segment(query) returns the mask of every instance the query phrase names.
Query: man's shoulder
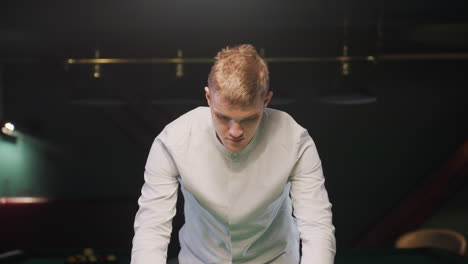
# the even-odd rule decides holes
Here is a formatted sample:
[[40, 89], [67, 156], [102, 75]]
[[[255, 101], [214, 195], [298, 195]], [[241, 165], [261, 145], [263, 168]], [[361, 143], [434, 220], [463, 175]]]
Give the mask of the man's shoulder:
[[180, 142], [182, 141], [196, 131], [207, 127], [210, 123], [210, 111], [208, 107], [198, 107], [183, 114], [168, 124], [166, 126], [158, 137], [162, 138], [169, 143], [169, 142], [174, 143]]
[[265, 111], [266, 118], [265, 127], [266, 133], [268, 138], [285, 146], [293, 146], [302, 145], [306, 141], [311, 139], [307, 129], [298, 124], [292, 116], [286, 112], [280, 110], [268, 108]]
[[168, 124], [167, 127], [176, 126], [182, 126], [191, 125], [191, 123], [197, 123], [201, 121], [206, 121], [207, 118], [209, 118], [210, 112], [209, 107], [205, 107], [201, 106], [196, 108], [195, 108], [183, 114]]
[[304, 130], [304, 128], [296, 122], [296, 121], [291, 115], [286, 112], [279, 110], [270, 108], [266, 108], [265, 110], [265, 114], [267, 123], [267, 125], [276, 127], [274, 128], [277, 129], [290, 131], [295, 130], [300, 131]]

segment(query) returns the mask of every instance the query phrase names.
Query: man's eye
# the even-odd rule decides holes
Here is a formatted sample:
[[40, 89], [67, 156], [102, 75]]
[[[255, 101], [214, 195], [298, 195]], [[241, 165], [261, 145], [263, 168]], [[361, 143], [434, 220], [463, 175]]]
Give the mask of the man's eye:
[[229, 119], [227, 117], [221, 116], [219, 116], [217, 117], [224, 121], [228, 121]]
[[249, 118], [243, 121], [243, 123], [247, 123], [254, 122], [256, 119], [256, 117], [251, 117], [253, 118]]

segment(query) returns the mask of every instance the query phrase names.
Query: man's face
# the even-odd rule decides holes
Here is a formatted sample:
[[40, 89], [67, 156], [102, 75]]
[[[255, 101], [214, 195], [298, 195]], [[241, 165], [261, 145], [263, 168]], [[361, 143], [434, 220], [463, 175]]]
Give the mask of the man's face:
[[256, 101], [251, 105], [247, 107], [239, 107], [231, 104], [229, 101], [215, 93], [210, 94], [209, 88], [205, 86], [206, 98], [211, 110], [211, 114], [218, 138], [225, 147], [234, 152], [238, 152], [245, 148], [254, 136], [260, 123], [263, 113], [263, 111], [271, 99], [272, 95], [270, 90], [265, 98], [258, 97]]

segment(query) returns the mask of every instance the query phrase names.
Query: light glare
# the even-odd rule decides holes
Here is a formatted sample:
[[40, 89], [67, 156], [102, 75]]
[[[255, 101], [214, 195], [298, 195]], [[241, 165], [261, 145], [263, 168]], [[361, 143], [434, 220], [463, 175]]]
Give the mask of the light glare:
[[12, 123], [7, 122], [4, 126], [6, 126], [4, 127], [11, 131], [14, 131], [15, 127]]
[[10, 130], [5, 127], [3, 127], [1, 128], [2, 134], [3, 132], [6, 136], [7, 135], [11, 136], [13, 133], [14, 132]]

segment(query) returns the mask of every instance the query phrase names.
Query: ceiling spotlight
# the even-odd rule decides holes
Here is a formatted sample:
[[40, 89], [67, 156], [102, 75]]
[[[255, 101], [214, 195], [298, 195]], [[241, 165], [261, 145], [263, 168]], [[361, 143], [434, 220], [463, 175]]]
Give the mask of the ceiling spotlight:
[[15, 128], [15, 127], [12, 123], [8, 122], [6, 123], [5, 123], [3, 127], [2, 126], [1, 131], [5, 134], [10, 136], [12, 135]]
[[14, 131], [15, 127], [12, 123], [8, 122], [3, 126], [6, 128], [11, 131]]
[[8, 122], [6, 123], [5, 123], [3, 127], [1, 129], [2, 133], [6, 134], [4, 135], [12, 136], [13, 132], [15, 128], [13, 124]]
[[16, 136], [18, 136], [14, 133], [15, 127], [12, 123], [8, 122], [1, 127], [1, 132], [3, 133], [0, 133], [1, 139], [9, 141], [15, 143], [16, 141]]

